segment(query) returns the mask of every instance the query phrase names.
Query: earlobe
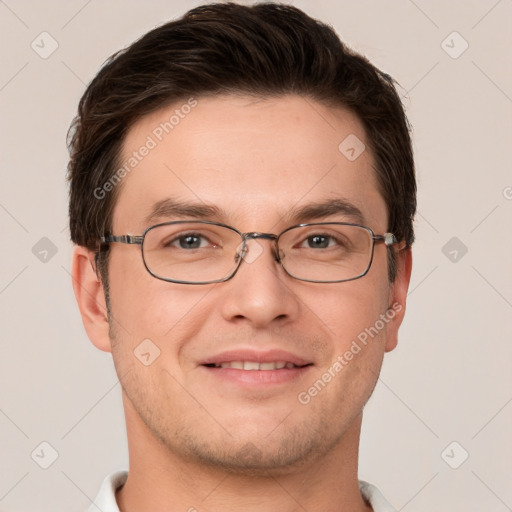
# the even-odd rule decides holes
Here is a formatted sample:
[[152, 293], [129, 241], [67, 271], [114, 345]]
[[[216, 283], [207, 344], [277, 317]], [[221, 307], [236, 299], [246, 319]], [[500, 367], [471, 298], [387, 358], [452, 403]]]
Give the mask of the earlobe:
[[105, 300], [103, 284], [96, 270], [93, 253], [85, 247], [76, 246], [73, 252], [72, 261], [72, 282], [75, 295], [85, 329], [89, 338], [94, 345], [101, 350], [111, 352], [111, 345], [109, 335], [109, 327], [107, 311]]
[[399, 251], [397, 255], [397, 272], [395, 280], [390, 287], [389, 300], [389, 306], [388, 313], [390, 320], [387, 326], [387, 338], [385, 348], [386, 353], [392, 350], [397, 346], [398, 340], [398, 331], [404, 317], [406, 308], [406, 301], [410, 280], [412, 268], [412, 252], [410, 248], [406, 248]]

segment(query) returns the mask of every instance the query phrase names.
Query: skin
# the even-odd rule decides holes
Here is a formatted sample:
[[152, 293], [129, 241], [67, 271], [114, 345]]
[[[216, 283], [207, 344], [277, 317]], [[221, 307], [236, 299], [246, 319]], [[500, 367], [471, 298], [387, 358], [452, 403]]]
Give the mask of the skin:
[[[107, 318], [103, 288], [91, 265], [92, 255], [83, 247], [75, 247], [72, 268], [74, 288], [87, 334], [96, 348], [111, 352], [122, 387], [130, 457], [129, 480], [116, 495], [122, 512], [245, 510], [249, 511], [371, 511], [360, 495], [357, 480], [357, 459], [362, 410], [375, 385], [385, 352], [395, 349], [399, 327], [403, 318], [411, 268], [411, 251], [402, 249], [398, 255], [398, 276], [394, 283], [387, 282], [387, 250], [383, 244], [376, 245], [372, 267], [365, 277], [345, 283], [321, 284], [303, 282], [290, 278], [272, 257], [270, 240], [257, 240], [263, 252], [251, 263], [243, 262], [235, 278], [223, 283], [197, 286], [169, 283], [153, 278], [143, 267], [139, 245], [111, 244], [109, 274], [112, 319]], [[140, 234], [149, 226], [142, 221], [157, 201], [167, 198], [221, 207], [225, 215], [216, 219], [244, 232], [259, 231], [277, 233], [291, 225], [287, 216], [291, 209], [307, 203], [343, 198], [361, 209], [366, 224], [379, 235], [387, 231], [387, 209], [379, 191], [369, 149], [352, 163], [338, 149], [339, 143], [353, 133], [368, 146], [362, 124], [351, 113], [296, 96], [259, 99], [232, 95], [198, 99], [198, 105], [124, 178], [113, 216], [113, 234]], [[213, 376], [199, 364], [206, 357], [239, 347], [262, 351], [274, 348], [288, 351], [312, 363], [298, 378], [273, 386], [250, 386]], [[356, 338], [393, 304], [401, 310], [306, 406], [296, 396], [311, 387]], [[146, 116], [131, 128], [124, 143], [124, 158], [139, 148], [158, 124], [171, 116], [178, 104]], [[134, 356], [134, 349], [147, 337], [160, 349], [160, 356], [147, 367]], [[351, 221], [340, 214], [312, 221]]]

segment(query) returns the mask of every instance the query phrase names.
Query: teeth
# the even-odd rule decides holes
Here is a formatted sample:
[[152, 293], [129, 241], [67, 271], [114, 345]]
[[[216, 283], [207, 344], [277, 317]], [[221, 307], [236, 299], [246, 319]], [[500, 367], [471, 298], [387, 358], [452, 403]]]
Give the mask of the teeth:
[[286, 368], [289, 369], [297, 367], [293, 363], [282, 361], [260, 363], [252, 361], [233, 361], [229, 362], [224, 362], [215, 366], [219, 368], [224, 368], [241, 369], [250, 371], [257, 370], [273, 370]]

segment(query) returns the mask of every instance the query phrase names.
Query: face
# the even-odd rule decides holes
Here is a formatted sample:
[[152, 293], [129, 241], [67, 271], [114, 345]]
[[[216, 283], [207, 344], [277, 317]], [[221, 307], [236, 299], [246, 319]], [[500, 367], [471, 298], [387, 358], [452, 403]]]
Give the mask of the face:
[[[303, 282], [290, 278], [272, 255], [272, 240], [249, 241], [248, 247], [257, 257], [243, 261], [236, 275], [226, 282], [203, 285], [174, 284], [153, 278], [144, 267], [138, 245], [112, 244], [109, 264], [112, 354], [131, 414], [138, 414], [148, 430], [176, 456], [242, 471], [275, 470], [309, 461], [333, 451], [357, 419], [376, 382], [384, 352], [393, 348], [404, 302], [398, 304], [401, 275], [393, 286], [387, 280], [387, 249], [378, 243], [368, 275], [349, 282], [326, 284]], [[163, 109], [142, 119], [128, 132], [121, 161], [125, 161], [148, 142], [148, 135], [156, 143], [122, 181], [113, 219], [113, 235], [139, 235], [153, 223], [193, 218], [193, 211], [180, 213], [176, 207], [160, 212], [149, 221], [144, 220], [162, 200], [211, 207], [210, 215], [198, 218], [228, 224], [243, 232], [277, 233], [299, 222], [355, 222], [354, 209], [360, 210], [361, 221], [379, 235], [387, 231], [387, 210], [377, 186], [370, 150], [350, 160], [337, 148], [346, 137], [354, 135], [368, 147], [361, 123], [346, 110], [329, 108], [296, 96], [260, 99], [238, 96], [199, 97], [168, 133], [157, 130], [181, 105]], [[310, 210], [308, 218], [297, 216], [304, 207], [333, 203], [353, 206], [323, 213]], [[139, 358], [141, 341], [149, 339], [144, 346], [146, 365]]]

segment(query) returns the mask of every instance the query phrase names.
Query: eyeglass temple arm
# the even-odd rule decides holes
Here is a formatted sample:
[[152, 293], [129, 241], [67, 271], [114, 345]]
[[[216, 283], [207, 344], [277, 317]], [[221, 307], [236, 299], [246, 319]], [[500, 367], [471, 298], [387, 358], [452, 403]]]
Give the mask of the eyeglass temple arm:
[[109, 236], [104, 236], [100, 238], [101, 243], [106, 244], [116, 242], [114, 243], [137, 244], [142, 244], [143, 238], [142, 236], [124, 235], [115, 236], [113, 235], [107, 235]]
[[122, 235], [118, 236], [110, 235], [100, 237], [100, 244], [98, 250], [94, 256], [94, 264], [93, 269], [98, 277], [98, 260], [100, 253], [108, 249], [108, 244], [111, 243], [139, 244], [142, 244], [143, 238], [142, 236]]
[[398, 241], [393, 233], [386, 233], [383, 235], [374, 235], [373, 238], [376, 243], [384, 242], [387, 247], [393, 246], [394, 245], [398, 243]]

